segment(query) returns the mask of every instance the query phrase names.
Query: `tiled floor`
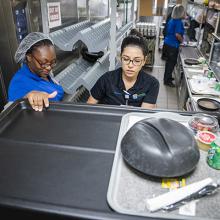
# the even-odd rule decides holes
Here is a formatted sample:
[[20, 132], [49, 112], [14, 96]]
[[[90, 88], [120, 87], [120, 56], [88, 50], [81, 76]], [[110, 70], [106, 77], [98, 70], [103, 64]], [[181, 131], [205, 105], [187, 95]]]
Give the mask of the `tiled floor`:
[[[158, 79], [160, 83], [160, 87], [159, 94], [157, 101], [157, 108], [160, 109], [167, 109], [178, 110], [178, 106], [177, 97], [176, 88], [171, 88], [163, 85], [163, 78], [165, 66], [165, 62], [160, 58], [161, 56], [161, 54], [158, 49], [158, 38], [157, 36], [155, 54], [155, 58], [154, 65], [152, 71], [148, 69], [145, 70], [150, 74], [154, 76]], [[156, 23], [156, 27], [159, 27], [161, 24], [161, 17], [155, 17], [154, 23]], [[159, 30], [157, 30], [157, 33], [159, 33]]]

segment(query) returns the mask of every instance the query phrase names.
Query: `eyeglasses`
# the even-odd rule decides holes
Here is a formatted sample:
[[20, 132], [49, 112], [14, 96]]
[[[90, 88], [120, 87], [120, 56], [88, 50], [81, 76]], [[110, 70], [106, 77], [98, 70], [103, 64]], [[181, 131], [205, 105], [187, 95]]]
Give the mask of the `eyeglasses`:
[[140, 66], [141, 65], [143, 60], [138, 59], [134, 59], [132, 60], [129, 58], [125, 57], [121, 57], [122, 63], [128, 65], [129, 65], [131, 61], [133, 65], [136, 66]]
[[32, 54], [31, 53], [32, 56], [37, 62], [41, 67], [43, 69], [48, 68], [50, 66], [52, 68], [56, 66], [56, 60], [52, 62], [54, 63], [42, 63]]

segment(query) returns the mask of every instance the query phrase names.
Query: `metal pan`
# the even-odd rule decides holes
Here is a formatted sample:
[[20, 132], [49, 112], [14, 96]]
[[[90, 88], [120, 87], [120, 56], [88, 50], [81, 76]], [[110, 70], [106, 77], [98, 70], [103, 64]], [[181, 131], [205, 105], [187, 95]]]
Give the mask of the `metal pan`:
[[196, 59], [192, 58], [186, 58], [188, 59], [184, 59], [185, 64], [190, 65], [197, 65], [201, 63]]
[[197, 100], [197, 103], [200, 108], [204, 110], [213, 111], [215, 111], [219, 109], [220, 107], [220, 102], [219, 102], [216, 100], [208, 98], [201, 98]]

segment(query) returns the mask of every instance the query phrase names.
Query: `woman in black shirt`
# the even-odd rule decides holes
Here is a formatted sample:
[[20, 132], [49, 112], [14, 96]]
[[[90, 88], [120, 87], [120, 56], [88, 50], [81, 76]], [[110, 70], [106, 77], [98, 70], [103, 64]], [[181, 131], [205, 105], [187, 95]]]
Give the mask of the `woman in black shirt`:
[[157, 79], [150, 75], [144, 72], [142, 69], [146, 61], [147, 54], [147, 50], [146, 43], [142, 37], [130, 35], [123, 40], [121, 47], [121, 61], [122, 67], [113, 71], [108, 72], [101, 76], [91, 90], [91, 94], [87, 102], [89, 104], [94, 104], [101, 103], [99, 104], [122, 105], [128, 105], [146, 108], [151, 109], [156, 107], [156, 102], [159, 90], [159, 83]]

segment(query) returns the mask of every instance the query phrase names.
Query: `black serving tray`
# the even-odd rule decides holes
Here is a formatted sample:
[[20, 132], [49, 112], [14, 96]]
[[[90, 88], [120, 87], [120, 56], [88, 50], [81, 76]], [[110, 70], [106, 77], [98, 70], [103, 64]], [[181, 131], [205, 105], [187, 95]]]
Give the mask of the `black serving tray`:
[[115, 149], [119, 126], [120, 126], [120, 117], [111, 113], [107, 118], [105, 113], [94, 114], [94, 112], [76, 111], [72, 111], [69, 109], [65, 109], [64, 105], [62, 109], [52, 105], [49, 109], [41, 112], [36, 112], [28, 108], [24, 109], [24, 108], [19, 109], [20, 105], [17, 105], [7, 117], [7, 120], [1, 120], [0, 134], [0, 138], [11, 140], [18, 142], [35, 143], [39, 144], [64, 146], [89, 148], [103, 150], [109, 150], [113, 151]]
[[28, 210], [36, 214], [36, 212], [54, 214], [57, 216], [67, 216], [79, 219], [114, 219], [120, 216], [120, 219], [131, 219], [131, 217], [117, 214], [112, 211], [107, 204], [106, 197], [112, 164], [122, 115], [129, 110], [119, 108], [81, 105], [77, 105], [65, 103], [51, 103], [49, 109], [45, 109], [41, 112], [34, 112], [26, 101], [22, 100], [14, 103], [0, 115], [0, 206], [3, 207], [21, 210]]
[[149, 111], [138, 108], [127, 107], [62, 103], [51, 103], [49, 109], [45, 109], [41, 112], [34, 112], [26, 101], [21, 100], [14, 103], [0, 114], [0, 212], [5, 215], [4, 219], [14, 219], [19, 217], [23, 219], [63, 219], [98, 219], [153, 219], [133, 216], [129, 216], [116, 213], [108, 206], [106, 197], [115, 150], [122, 116], [126, 113], [133, 112], [146, 112], [154, 113], [158, 111]]

